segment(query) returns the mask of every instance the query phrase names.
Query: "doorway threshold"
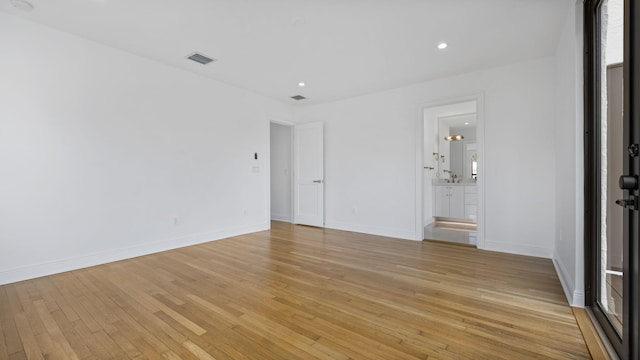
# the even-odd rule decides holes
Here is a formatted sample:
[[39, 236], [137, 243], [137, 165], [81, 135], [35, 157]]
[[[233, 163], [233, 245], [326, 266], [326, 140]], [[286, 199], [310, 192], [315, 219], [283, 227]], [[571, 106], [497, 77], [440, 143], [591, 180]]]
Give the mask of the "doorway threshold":
[[455, 221], [439, 219], [425, 227], [424, 236], [424, 240], [446, 242], [476, 247], [477, 243], [476, 228], [476, 223]]

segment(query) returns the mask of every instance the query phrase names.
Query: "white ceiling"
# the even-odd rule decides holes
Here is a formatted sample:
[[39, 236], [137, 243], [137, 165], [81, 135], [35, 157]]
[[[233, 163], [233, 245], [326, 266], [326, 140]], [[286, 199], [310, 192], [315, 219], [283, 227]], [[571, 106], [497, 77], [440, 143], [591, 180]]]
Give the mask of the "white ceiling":
[[439, 124], [443, 124], [447, 125], [451, 129], [463, 129], [467, 127], [473, 128], [477, 125], [476, 116], [475, 112], [470, 114], [466, 114], [447, 117], [439, 117]]
[[[0, 0], [0, 10], [26, 18], [73, 34], [268, 96], [289, 103], [297, 103], [289, 96], [301, 94], [309, 98], [296, 104], [316, 104], [388, 89], [451, 75], [552, 55], [571, 0], [29, 0], [36, 8], [29, 13], [12, 8], [8, 0]], [[184, 59], [194, 51], [198, 51], [218, 59], [215, 63], [203, 66]], [[443, 51], [437, 50], [437, 44], [445, 40], [450, 46]], [[300, 80], [308, 85], [303, 88], [297, 87]]]

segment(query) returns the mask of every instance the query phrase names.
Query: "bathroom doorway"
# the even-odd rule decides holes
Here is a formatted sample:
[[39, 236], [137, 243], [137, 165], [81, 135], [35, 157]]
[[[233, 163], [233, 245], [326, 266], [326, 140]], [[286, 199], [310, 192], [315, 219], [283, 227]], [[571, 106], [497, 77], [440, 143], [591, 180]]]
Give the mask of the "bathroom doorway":
[[427, 240], [448, 242], [471, 246], [483, 247], [479, 242], [479, 233], [481, 213], [479, 184], [484, 184], [481, 180], [482, 173], [480, 128], [482, 124], [478, 97], [456, 100], [423, 107], [422, 116], [422, 209], [423, 239]]
[[270, 122], [270, 216], [271, 220], [281, 221], [290, 223], [293, 222], [292, 177], [292, 170], [293, 158], [292, 154], [293, 134], [293, 127], [286, 124], [282, 124], [274, 122]]

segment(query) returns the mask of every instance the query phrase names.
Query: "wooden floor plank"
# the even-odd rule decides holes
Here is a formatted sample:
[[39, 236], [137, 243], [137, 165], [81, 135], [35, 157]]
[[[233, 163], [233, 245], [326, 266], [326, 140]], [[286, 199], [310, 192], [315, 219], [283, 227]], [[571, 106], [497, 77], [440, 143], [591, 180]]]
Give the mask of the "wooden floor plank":
[[19, 313], [15, 315], [15, 320], [19, 334], [25, 350], [26, 355], [28, 359], [40, 359], [44, 360], [42, 353], [35, 337], [33, 333], [26, 317], [24, 313]]
[[585, 309], [577, 308], [572, 308], [573, 312], [579, 325], [580, 329], [587, 344], [591, 357], [596, 360], [612, 360], [608, 353], [604, 344], [598, 335], [597, 331]]
[[417, 242], [273, 222], [271, 230], [236, 237], [0, 287], [0, 358], [164, 359], [337, 359], [536, 359], [589, 359], [590, 355], [550, 260], [491, 252], [433, 242]]

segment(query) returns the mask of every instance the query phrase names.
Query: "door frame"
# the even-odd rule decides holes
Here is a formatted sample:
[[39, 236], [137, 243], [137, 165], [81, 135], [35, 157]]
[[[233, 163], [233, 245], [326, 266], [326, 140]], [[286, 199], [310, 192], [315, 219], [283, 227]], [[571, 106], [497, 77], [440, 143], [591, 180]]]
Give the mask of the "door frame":
[[[640, 300], [639, 269], [640, 255], [638, 233], [638, 215], [635, 211], [633, 218], [629, 220], [629, 211], [625, 212], [625, 225], [635, 221], [635, 226], [625, 226], [625, 234], [632, 228], [633, 232], [629, 237], [625, 235], [623, 240], [624, 262], [623, 336], [621, 340], [615, 331], [608, 323], [606, 316], [596, 302], [598, 294], [597, 281], [600, 275], [599, 246], [600, 220], [600, 195], [601, 191], [599, 183], [600, 167], [600, 121], [598, 115], [600, 111], [600, 79], [598, 75], [601, 65], [598, 56], [599, 35], [597, 9], [602, 0], [585, 0], [584, 7], [584, 175], [584, 206], [585, 296], [585, 304], [591, 311], [618, 355], [624, 359], [637, 359], [640, 355], [640, 335], [638, 305]], [[640, 4], [636, 1], [625, 1], [624, 58], [624, 120], [626, 124], [632, 119], [631, 128], [625, 139], [625, 146], [629, 144], [631, 134], [640, 132], [640, 105], [637, 100], [640, 92], [640, 48], [628, 39], [640, 39], [640, 24], [634, 24], [633, 19], [640, 19]], [[636, 157], [631, 168], [637, 173], [640, 160]], [[625, 165], [630, 161], [625, 155]]]
[[[625, 117], [630, 118], [632, 136], [628, 139], [640, 139], [640, 47], [638, 43], [640, 39], [640, 3], [636, 1], [625, 1], [625, 8], [625, 32], [625, 43], [624, 63], [629, 65], [624, 68], [625, 87], [624, 108]], [[624, 325], [630, 328], [624, 340], [627, 344], [626, 348], [630, 358], [640, 359], [640, 215], [636, 214], [630, 221], [634, 224], [628, 229], [633, 231], [630, 236], [625, 237], [631, 241], [629, 247], [631, 252], [624, 258], [625, 263], [630, 264], [628, 270], [629, 276], [625, 278], [624, 292], [630, 296], [625, 295], [626, 302], [624, 310], [628, 312], [631, 319]], [[640, 173], [640, 159], [636, 157], [631, 167], [633, 173]]]
[[[424, 212], [425, 206], [431, 206], [424, 203], [424, 111], [429, 108], [471, 101], [476, 101], [476, 119], [477, 123], [476, 127], [478, 159], [478, 174], [485, 174], [486, 162], [484, 145], [485, 141], [485, 102], [483, 93], [476, 94], [437, 100], [425, 103], [420, 106], [418, 117], [416, 124], [415, 140], [416, 144], [415, 185], [415, 191], [416, 195], [415, 204], [416, 213], [415, 222], [416, 226], [415, 230], [416, 236], [416, 240], [424, 241], [424, 229], [425, 225], [424, 216]], [[477, 225], [477, 248], [481, 249], [485, 249], [485, 176], [478, 176], [477, 187], [478, 192]]]

